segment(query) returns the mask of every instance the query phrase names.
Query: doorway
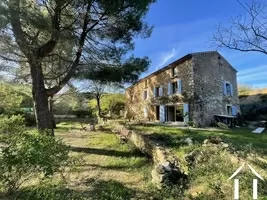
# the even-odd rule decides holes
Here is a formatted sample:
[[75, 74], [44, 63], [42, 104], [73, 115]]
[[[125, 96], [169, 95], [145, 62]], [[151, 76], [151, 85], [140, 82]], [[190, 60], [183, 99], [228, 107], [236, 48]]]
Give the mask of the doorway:
[[158, 120], [159, 122], [160, 118], [160, 106], [156, 106], [156, 110], [155, 108], [156, 112], [156, 120]]
[[185, 121], [184, 120], [184, 118], [183, 114], [184, 116], [183, 112], [184, 114], [183, 104], [178, 105], [176, 107], [176, 108], [175, 112], [176, 110], [175, 115], [176, 115], [175, 118], [176, 116], [176, 121], [181, 122]]
[[167, 110], [166, 115], [167, 121], [174, 122], [175, 120], [175, 106], [166, 106], [166, 112]]

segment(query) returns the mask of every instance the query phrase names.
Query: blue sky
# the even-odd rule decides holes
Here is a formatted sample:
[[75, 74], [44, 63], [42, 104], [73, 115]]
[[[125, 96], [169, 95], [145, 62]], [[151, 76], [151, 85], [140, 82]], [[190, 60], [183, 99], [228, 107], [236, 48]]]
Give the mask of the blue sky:
[[[134, 54], [137, 56], [148, 56], [152, 62], [147, 72], [142, 75], [142, 77], [147, 75], [154, 71], [163, 67], [175, 60], [189, 53], [193, 52], [213, 50], [218, 50], [238, 71], [238, 82], [242, 84], [249, 84], [256, 88], [260, 88], [267, 87], [267, 55], [256, 53], [244, 53], [237, 51], [225, 49], [217, 49], [213, 47], [210, 38], [215, 31], [216, 24], [221, 23], [227, 25], [230, 18], [243, 14], [246, 12], [242, 6], [235, 0], [203, 0], [199, 1], [193, 0], [159, 0], [154, 4], [152, 5], [146, 17], [146, 21], [155, 27], [150, 38], [146, 39], [137, 39], [136, 42]], [[251, 1], [246, 0], [242, 0], [243, 3]]]

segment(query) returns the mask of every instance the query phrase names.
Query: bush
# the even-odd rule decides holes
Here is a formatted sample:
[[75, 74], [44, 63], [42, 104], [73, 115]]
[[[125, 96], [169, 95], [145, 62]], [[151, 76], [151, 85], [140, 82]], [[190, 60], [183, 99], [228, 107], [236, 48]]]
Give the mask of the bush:
[[24, 118], [20, 115], [6, 116], [8, 115], [0, 115], [0, 137], [2, 133], [3, 134], [11, 134], [23, 132], [25, 129], [24, 122], [25, 124]]
[[34, 114], [32, 113], [24, 113], [23, 116], [25, 120], [26, 126], [35, 126], [36, 124], [36, 119]]
[[77, 118], [85, 118], [87, 115], [89, 118], [92, 117], [92, 111], [82, 110], [75, 110], [77, 111], [73, 111], [73, 114], [77, 116]]
[[[57, 140], [53, 137], [38, 133], [29, 133], [25, 132], [22, 116], [3, 117], [2, 115], [0, 124], [1, 128], [0, 135], [0, 180], [0, 186], [9, 194], [11, 194], [18, 190], [22, 183], [33, 176], [41, 178], [48, 177], [52, 175], [67, 164], [69, 148], [60, 141]], [[8, 133], [9, 137], [5, 137], [4, 133]]]

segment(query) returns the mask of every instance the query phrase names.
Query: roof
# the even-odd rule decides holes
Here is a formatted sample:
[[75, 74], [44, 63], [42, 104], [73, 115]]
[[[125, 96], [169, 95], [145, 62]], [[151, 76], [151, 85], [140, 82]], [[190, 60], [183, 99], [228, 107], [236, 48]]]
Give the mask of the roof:
[[[140, 82], [141, 82], [146, 79], [147, 79], [164, 71], [173, 67], [173, 65], [177, 65], [182, 63], [186, 61], [191, 59], [194, 56], [198, 56], [202, 54], [211, 54], [216, 53], [220, 55], [221, 57], [221, 54], [217, 51], [207, 51], [203, 52], [198, 52], [190, 53], [173, 62], [162, 68], [156, 71], [141, 79], [129, 87], [125, 89], [128, 89], [134, 86]], [[225, 59], [232, 69], [237, 72], [237, 70]]]

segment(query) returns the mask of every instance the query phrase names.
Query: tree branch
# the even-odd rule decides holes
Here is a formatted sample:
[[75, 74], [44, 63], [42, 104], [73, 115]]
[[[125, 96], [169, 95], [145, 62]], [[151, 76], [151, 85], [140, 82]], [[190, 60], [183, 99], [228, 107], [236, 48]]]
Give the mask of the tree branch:
[[28, 41], [26, 40], [24, 32], [22, 29], [22, 27], [20, 19], [20, 0], [10, 0], [9, 6], [10, 12], [10, 20], [12, 28], [15, 38], [16, 41], [21, 50], [27, 58], [30, 58], [31, 50], [29, 46], [30, 46]]
[[52, 21], [52, 33], [49, 41], [41, 46], [38, 50], [37, 53], [38, 57], [44, 58], [45, 57], [50, 53], [52, 52], [56, 45], [59, 39], [60, 35], [60, 15], [62, 11], [62, 7], [61, 2], [60, 0], [56, 0], [56, 6], [54, 10], [54, 15], [51, 17]]

